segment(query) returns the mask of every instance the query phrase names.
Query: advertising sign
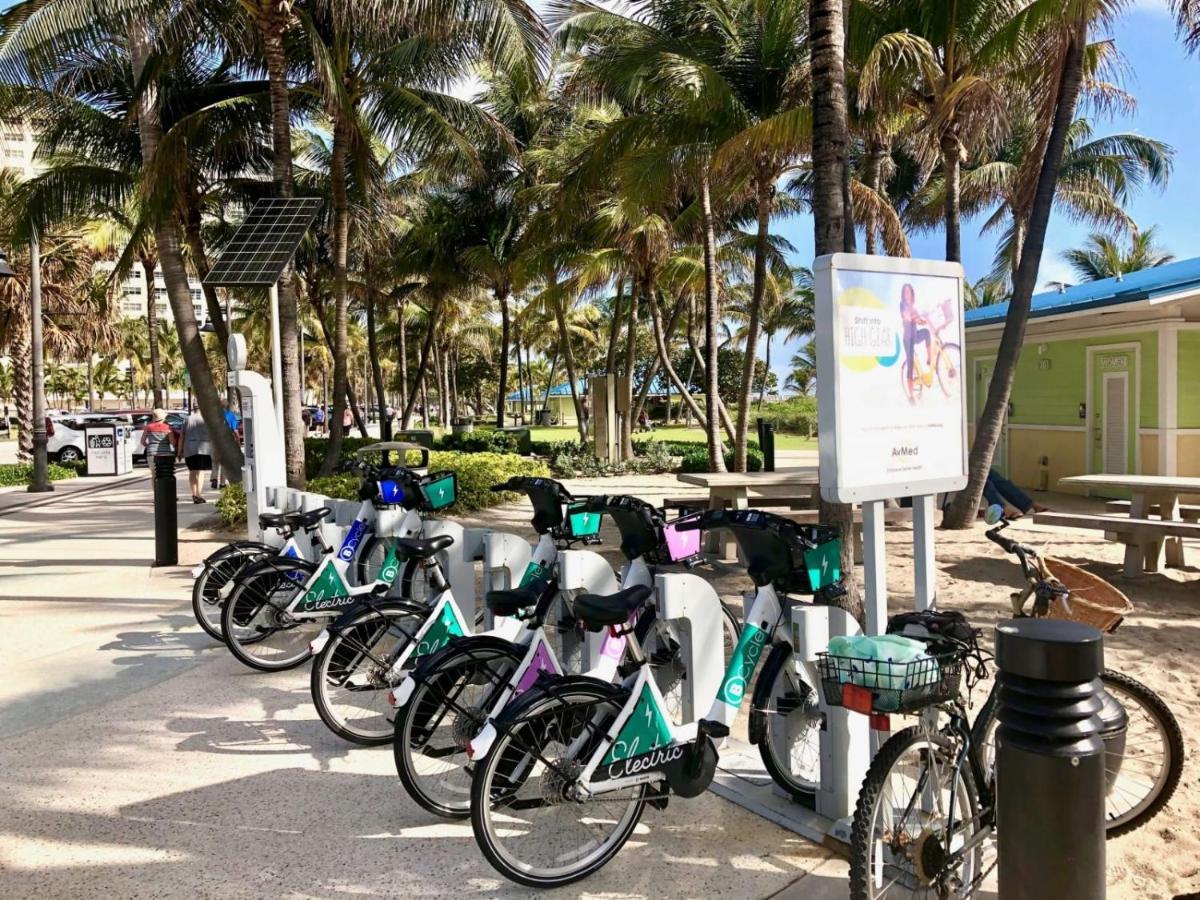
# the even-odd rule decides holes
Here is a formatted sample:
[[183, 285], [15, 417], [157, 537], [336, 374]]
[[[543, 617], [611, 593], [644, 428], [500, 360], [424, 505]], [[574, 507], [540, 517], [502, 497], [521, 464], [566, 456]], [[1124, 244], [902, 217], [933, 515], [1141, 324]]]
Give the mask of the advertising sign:
[[815, 264], [818, 417], [821, 495], [829, 502], [856, 502], [960, 490], [967, 481], [966, 401], [963, 380], [963, 269], [958, 263], [846, 254], [820, 257]]

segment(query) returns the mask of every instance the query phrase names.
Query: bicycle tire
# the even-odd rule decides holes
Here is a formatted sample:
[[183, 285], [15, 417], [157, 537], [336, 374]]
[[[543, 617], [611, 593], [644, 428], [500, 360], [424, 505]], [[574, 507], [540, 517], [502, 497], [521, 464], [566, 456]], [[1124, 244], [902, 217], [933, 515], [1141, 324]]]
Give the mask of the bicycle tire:
[[[305, 574], [305, 582], [317, 568], [316, 564], [303, 560], [272, 560], [273, 565], [269, 568], [245, 574], [222, 608], [222, 628], [227, 646], [238, 661], [251, 668], [264, 672], [282, 671], [297, 667], [310, 658], [308, 642], [300, 640], [321, 620], [304, 620], [300, 623], [283, 626], [270, 625], [256, 626], [259, 632], [252, 640], [242, 637], [250, 622], [260, 614], [264, 606], [269, 604], [279, 610], [283, 603], [270, 603], [270, 597], [284, 579], [290, 580], [286, 574], [289, 570]], [[268, 640], [275, 634], [300, 627], [306, 631], [294, 641], [298, 646], [290, 655], [269, 660], [252, 652], [251, 648], [259, 648], [260, 655]], [[293, 581], [299, 591], [304, 589], [303, 583]]]
[[[1185, 749], [1182, 731], [1174, 715], [1166, 704], [1156, 693], [1136, 679], [1114, 670], [1104, 669], [1100, 676], [1103, 684], [1113, 686], [1136, 699], [1144, 711], [1155, 720], [1164, 739], [1164, 749], [1167, 756], [1166, 775], [1153, 798], [1132, 816], [1111, 818], [1106, 809], [1106, 839], [1121, 836], [1137, 829], [1156, 816], [1170, 800], [1181, 779]], [[998, 692], [993, 689], [972, 726], [972, 742], [981, 748], [990, 748], [992, 743]], [[990, 770], [994, 760], [986, 757], [985, 766]]]
[[[470, 774], [465, 754], [467, 742], [481, 730], [496, 696], [495, 691], [487, 692], [486, 700], [479, 704], [483, 718], [465, 728], [456, 721], [451, 723], [451, 732], [456, 742], [462, 741], [456, 754], [437, 755], [437, 759], [449, 765], [456, 756], [462, 756], [462, 770], [467, 775], [466, 788], [459, 803], [452, 802], [449, 796], [438, 797], [426, 783], [430, 778], [420, 772], [415, 758], [420, 746], [414, 734], [427, 729], [431, 721], [441, 722], [446, 716], [463, 714], [449, 706], [453, 689], [468, 672], [482, 663], [506, 660], [511, 664], [506, 674], [510, 676], [521, 663], [525, 650], [511, 642], [485, 635], [464, 638], [452, 643], [432, 668], [421, 672], [421, 678], [408, 701], [397, 713], [394, 725], [393, 753], [398, 775], [410, 797], [425, 810], [444, 818], [464, 819], [470, 816]], [[499, 682], [493, 681], [494, 687], [503, 688], [508, 680], [502, 673]]]
[[[871, 837], [876, 804], [881, 801], [889, 773], [912, 745], [919, 742], [936, 744], [945, 747], [951, 746], [952, 742], [942, 734], [931, 734], [920, 726], [912, 726], [896, 733], [882, 746], [872, 761], [860, 791], [853, 816], [850, 846], [850, 900], [873, 900], [874, 896], [870, 889], [870, 864], [873, 853]], [[979, 808], [979, 800], [974, 780], [969, 774], [957, 780], [964, 786], [971, 803], [971, 817], [976, 819]], [[982, 863], [982, 847], [976, 847], [974, 864], [978, 868]]]
[[[819, 687], [810, 683], [807, 670], [797, 678], [809, 690], [805, 696], [797, 696], [789, 683], [783, 691], [776, 690], [777, 681], [790, 675], [793, 649], [789, 642], [779, 641], [774, 644], [759, 676], [754, 692], [750, 717], [750, 741], [756, 744], [765, 767], [775, 783], [789, 793], [794, 800], [810, 808], [814, 808], [816, 795], [820, 785], [820, 752], [819, 737], [823, 715], [819, 708]], [[789, 713], [782, 713], [780, 699], [792, 697], [798, 711], [802, 705], [813, 710], [812, 724], [816, 727], [807, 737], [815, 751], [816, 768], [812, 780], [797, 778], [793, 772], [792, 760], [776, 758], [779, 746], [774, 733], [775, 728], [787, 727]]]
[[198, 624], [208, 635], [221, 643], [225, 642], [221, 622], [221, 603], [218, 592], [249, 563], [266, 557], [276, 551], [269, 549], [235, 547], [231, 545], [210, 557], [200, 575], [194, 580], [192, 592], [192, 610]]
[[[528, 887], [545, 888], [567, 885], [586, 877], [604, 866], [619, 852], [640, 821], [646, 801], [647, 784], [636, 787], [628, 809], [613, 832], [596, 853], [579, 865], [567, 867], [561, 874], [537, 875], [510, 862], [498, 844], [491, 823], [494, 792], [510, 792], [494, 785], [494, 779], [506, 764], [513, 765], [506, 752], [515, 748], [515, 739], [524, 739], [523, 727], [533, 731], [533, 723], [553, 712], [579, 706], [595, 709], [596, 704], [611, 700], [613, 717], [620, 711], [624, 698], [607, 684], [588, 684], [586, 679], [571, 679], [562, 685], [545, 690], [538, 700], [517, 716], [507, 717], [499, 724], [497, 737], [487, 757], [476, 766], [472, 779], [471, 802], [471, 822], [478, 846], [489, 863], [508, 879]], [[537, 749], [539, 759], [545, 759], [547, 745], [543, 743]], [[602, 725], [595, 728], [598, 741], [608, 726]], [[516, 747], [518, 757], [529, 752]], [[538, 732], [548, 736], [549, 728]]]
[[[376, 651], [374, 655], [384, 657], [396, 647], [395, 643], [383, 650], [377, 650], [385, 636], [390, 635], [399, 643], [408, 644], [404, 629], [393, 630], [385, 625], [383, 634], [372, 634], [364, 628], [375, 619], [412, 619], [407, 632], [414, 633], [429, 614], [429, 608], [401, 601], [384, 601], [363, 608], [343, 622], [314, 658], [310, 676], [310, 691], [314, 705], [322, 721], [332, 732], [345, 740], [364, 746], [382, 745], [392, 741], [392, 724], [386, 719], [391, 707], [387, 705], [386, 692], [394, 685], [381, 682], [371, 690], [374, 700], [382, 702], [383, 718], [388, 724], [371, 729], [353, 726], [335, 707], [330, 695], [331, 673], [336, 667], [357, 666], [361, 660], [356, 658], [362, 652], [353, 645], [355, 641], [365, 644], [369, 641], [368, 649]], [[345, 673], [347, 679], [353, 673]]]

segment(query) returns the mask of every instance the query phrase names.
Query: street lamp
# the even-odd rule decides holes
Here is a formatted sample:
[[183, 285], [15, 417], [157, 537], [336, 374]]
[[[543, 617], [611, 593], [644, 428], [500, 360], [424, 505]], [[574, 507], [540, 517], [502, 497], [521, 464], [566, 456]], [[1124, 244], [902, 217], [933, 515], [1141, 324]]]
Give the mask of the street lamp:
[[55, 490], [48, 477], [47, 440], [45, 405], [40, 262], [40, 250], [36, 230], [30, 237], [30, 276], [29, 289], [31, 309], [31, 328], [33, 415], [33, 477], [27, 491], [32, 493], [49, 492]]

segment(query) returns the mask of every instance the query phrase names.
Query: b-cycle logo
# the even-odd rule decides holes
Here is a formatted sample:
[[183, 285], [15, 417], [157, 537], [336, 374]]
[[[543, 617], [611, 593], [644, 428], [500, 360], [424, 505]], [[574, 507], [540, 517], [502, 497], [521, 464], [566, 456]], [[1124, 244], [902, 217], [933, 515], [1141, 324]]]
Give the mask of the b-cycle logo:
[[608, 766], [606, 773], [608, 778], [613, 780], [655, 770], [679, 760], [684, 756], [685, 750], [681, 744], [653, 750], [645, 754], [616, 762]]
[[352, 561], [359, 546], [367, 530], [366, 522], [356, 519], [351, 526], [342, 544], [338, 554], [339, 558], [347, 562]]
[[743, 632], [729, 665], [728, 673], [719, 693], [719, 699], [732, 706], [740, 705], [748, 682], [752, 676], [766, 642], [767, 633], [753, 624], [748, 624]]

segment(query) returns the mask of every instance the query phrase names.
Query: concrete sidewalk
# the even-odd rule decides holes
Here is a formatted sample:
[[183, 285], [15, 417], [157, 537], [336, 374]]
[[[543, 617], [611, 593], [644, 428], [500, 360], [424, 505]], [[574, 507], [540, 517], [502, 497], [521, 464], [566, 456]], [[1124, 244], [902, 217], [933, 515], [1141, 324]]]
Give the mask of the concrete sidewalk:
[[[434, 819], [408, 800], [396, 778], [390, 748], [359, 748], [342, 743], [319, 722], [311, 703], [307, 669], [267, 676], [244, 668], [200, 631], [191, 617], [188, 566], [217, 544], [209, 535], [181, 530], [180, 568], [153, 570], [150, 486], [145, 476], [94, 494], [62, 495], [47, 504], [0, 515], [0, 654], [5, 670], [0, 696], [0, 897], [150, 897], [529, 896], [529, 892], [502, 881], [479, 855], [468, 823]], [[666, 812], [648, 810], [635, 836], [612, 865], [580, 884], [545, 897], [845, 897], [845, 864], [827, 851], [710, 794], [692, 800], [673, 799]], [[213, 507], [179, 505], [181, 527]]]

